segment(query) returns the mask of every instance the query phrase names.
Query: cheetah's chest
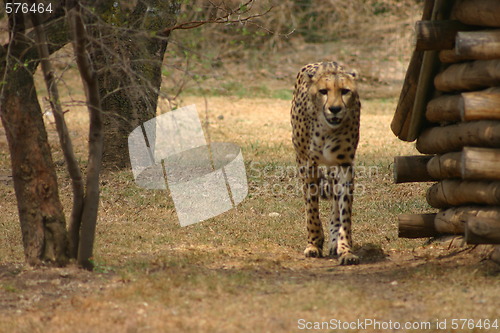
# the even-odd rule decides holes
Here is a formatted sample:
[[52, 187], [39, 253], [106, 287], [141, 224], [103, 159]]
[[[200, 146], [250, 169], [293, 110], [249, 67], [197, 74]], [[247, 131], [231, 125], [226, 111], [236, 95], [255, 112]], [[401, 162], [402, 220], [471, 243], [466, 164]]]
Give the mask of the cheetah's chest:
[[310, 136], [309, 153], [309, 158], [317, 164], [322, 165], [330, 166], [346, 164], [352, 164], [355, 154], [359, 137], [359, 124], [352, 122], [333, 132], [323, 131], [313, 131]]

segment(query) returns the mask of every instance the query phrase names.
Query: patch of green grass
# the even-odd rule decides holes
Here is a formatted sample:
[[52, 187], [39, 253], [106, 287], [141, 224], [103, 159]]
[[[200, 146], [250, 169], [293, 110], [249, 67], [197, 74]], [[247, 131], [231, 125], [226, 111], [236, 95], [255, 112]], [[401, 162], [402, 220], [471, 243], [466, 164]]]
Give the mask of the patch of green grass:
[[7, 292], [12, 293], [18, 293], [20, 290], [14, 286], [10, 284], [2, 284], [1, 287], [1, 289]]
[[219, 85], [211, 87], [191, 87], [184, 90], [182, 94], [187, 95], [210, 97], [231, 96], [235, 96], [239, 98], [268, 98], [286, 100], [292, 100], [293, 92], [289, 89], [273, 89], [268, 86], [263, 84], [259, 85], [244, 85], [239, 82], [233, 81], [227, 81], [229, 82], [224, 82]]
[[275, 90], [272, 90], [270, 97], [272, 98], [286, 100], [290, 100], [291, 102], [293, 95], [293, 91], [289, 89], [279, 89]]
[[94, 272], [106, 274], [107, 273], [113, 272], [114, 270], [112, 267], [107, 265], [103, 262], [96, 260], [93, 258], [92, 257], [89, 261], [92, 263]]

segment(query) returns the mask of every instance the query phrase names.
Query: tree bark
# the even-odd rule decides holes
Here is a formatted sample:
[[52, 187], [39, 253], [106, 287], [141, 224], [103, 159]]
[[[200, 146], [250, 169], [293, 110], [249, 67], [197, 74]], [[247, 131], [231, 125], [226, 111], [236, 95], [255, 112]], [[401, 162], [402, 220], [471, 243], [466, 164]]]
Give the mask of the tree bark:
[[[118, 29], [112, 25], [98, 24], [93, 25], [88, 31], [92, 40], [90, 55], [96, 69], [103, 114], [104, 141], [103, 154], [103, 167], [110, 170], [130, 167], [128, 148], [128, 136], [133, 129], [146, 121], [155, 117], [161, 81], [161, 71], [164, 54], [166, 50], [168, 35], [155, 35], [155, 33], [175, 24], [175, 11], [178, 5], [176, 0], [164, 1], [150, 0], [147, 7], [145, 1], [139, 1], [130, 18], [131, 23], [128, 30]], [[148, 10], [148, 6], [155, 8], [156, 12]], [[141, 29], [135, 33], [133, 29]]]
[[[84, 198], [84, 186], [82, 174], [76, 157], [74, 153], [72, 141], [65, 121], [57, 86], [57, 82], [51, 62], [49, 59], [50, 55], [47, 36], [44, 29], [40, 24], [39, 19], [36, 13], [31, 13], [30, 17], [33, 23], [37, 46], [40, 57], [40, 62], [49, 96], [50, 103], [53, 113], [59, 138], [59, 142], [63, 152], [68, 172], [72, 181], [73, 197], [73, 204], [71, 212], [71, 218], [69, 230], [69, 258], [77, 259], [77, 249], [79, 241], [79, 234]], [[32, 1], [29, 3], [36, 3]]]
[[80, 6], [76, 3], [74, 8], [68, 11], [68, 19], [72, 30], [74, 51], [78, 67], [85, 89], [88, 109], [90, 115], [89, 138], [89, 152], [86, 185], [86, 191], [83, 206], [80, 233], [80, 238], [78, 246], [78, 264], [89, 270], [93, 270], [93, 264], [91, 260], [93, 249], [98, 212], [100, 190], [99, 187], [99, 179], [102, 162], [103, 138], [103, 131], [101, 109], [101, 104], [95, 72], [89, 62], [86, 48], [87, 42], [87, 36], [81, 14]]
[[11, 28], [16, 32], [9, 46], [10, 53], [2, 54], [3, 66], [2, 70], [4, 83], [0, 97], [0, 113], [9, 145], [14, 185], [18, 206], [25, 256], [28, 263], [33, 264], [40, 264], [44, 262], [52, 262], [58, 265], [65, 265], [68, 259], [67, 252], [68, 242], [63, 208], [59, 199], [57, 179], [38, 100], [30, 67], [22, 65], [28, 60], [20, 55], [27, 55], [26, 51], [33, 48], [31, 40], [24, 35], [23, 29]]

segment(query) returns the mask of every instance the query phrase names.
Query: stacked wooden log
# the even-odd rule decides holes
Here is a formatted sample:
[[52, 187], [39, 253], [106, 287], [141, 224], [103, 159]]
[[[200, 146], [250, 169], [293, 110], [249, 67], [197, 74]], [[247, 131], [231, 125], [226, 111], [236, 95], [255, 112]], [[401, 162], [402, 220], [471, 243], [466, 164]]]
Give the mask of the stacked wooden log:
[[416, 48], [410, 63], [398, 106], [391, 127], [396, 136], [405, 141], [416, 141], [416, 149], [424, 155], [395, 157], [395, 182], [434, 182], [427, 191], [426, 199], [430, 206], [439, 209], [439, 213], [404, 215], [399, 216], [399, 233], [402, 238], [432, 237], [442, 234], [464, 234], [467, 242], [471, 244], [500, 244], [500, 0], [425, 0], [423, 18], [416, 26]]

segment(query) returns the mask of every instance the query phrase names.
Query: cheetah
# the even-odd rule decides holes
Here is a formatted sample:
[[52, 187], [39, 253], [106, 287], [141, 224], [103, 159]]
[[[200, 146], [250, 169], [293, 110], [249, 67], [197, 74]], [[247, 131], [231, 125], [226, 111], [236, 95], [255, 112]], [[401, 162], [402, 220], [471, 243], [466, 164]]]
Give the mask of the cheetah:
[[306, 208], [307, 246], [304, 252], [306, 257], [323, 257], [324, 234], [319, 213], [319, 198], [334, 198], [328, 223], [330, 233], [329, 256], [338, 256], [340, 265], [359, 264], [359, 259], [352, 251], [351, 218], [354, 181], [353, 162], [359, 139], [359, 129], [361, 105], [357, 91], [357, 73], [346, 70], [335, 62], [323, 62], [305, 65], [299, 72], [296, 80], [291, 110], [292, 140], [295, 149], [299, 175], [302, 180]]

